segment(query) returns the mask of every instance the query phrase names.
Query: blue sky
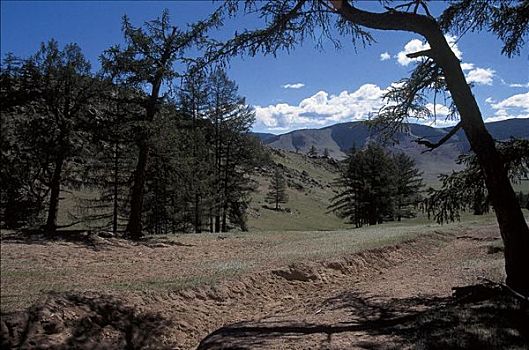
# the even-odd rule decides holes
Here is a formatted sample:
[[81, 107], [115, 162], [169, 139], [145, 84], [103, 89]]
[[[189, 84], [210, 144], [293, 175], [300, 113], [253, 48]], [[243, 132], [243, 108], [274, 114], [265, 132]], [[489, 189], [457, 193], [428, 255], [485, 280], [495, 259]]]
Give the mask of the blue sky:
[[[383, 103], [380, 97], [390, 84], [408, 75], [415, 65], [404, 58], [405, 53], [420, 49], [423, 44], [419, 37], [408, 33], [372, 31], [377, 42], [367, 48], [359, 47], [355, 50], [344, 38], [343, 49], [337, 51], [330, 45], [326, 45], [324, 51], [315, 50], [313, 42], [308, 42], [289, 53], [283, 52], [276, 56], [239, 57], [232, 60], [228, 71], [231, 78], [237, 81], [240, 94], [247, 98], [247, 102], [256, 108], [257, 121], [254, 126], [255, 131], [279, 133], [301, 128], [323, 127], [334, 123], [365, 119], [370, 112], [375, 112]], [[173, 23], [182, 26], [207, 16], [218, 5], [207, 1], [154, 2], [104, 1], [55, 2], [51, 1], [1, 1], [1, 56], [8, 52], [25, 57], [35, 52], [41, 42], [54, 38], [62, 45], [71, 42], [78, 43], [89, 60], [98, 68], [98, 56], [108, 47], [121, 41], [121, 16], [126, 13], [137, 26], [159, 15], [164, 8], [169, 9]], [[529, 44], [524, 47], [520, 55], [510, 59], [500, 54], [501, 42], [487, 32], [465, 34], [461, 39], [450, 35], [449, 40], [457, 41], [453, 49], [460, 55], [468, 81], [474, 84], [473, 90], [484, 117], [489, 121], [511, 118], [529, 118]], [[233, 32], [256, 24], [253, 18], [238, 17], [227, 21], [225, 26], [212, 35], [227, 39]], [[444, 120], [445, 106], [437, 99], [438, 127], [453, 124]], [[358, 2], [360, 8], [375, 9], [375, 2]], [[435, 14], [442, 10], [443, 3], [435, 2], [432, 9]], [[432, 121], [424, 121], [425, 124], [432, 125]]]

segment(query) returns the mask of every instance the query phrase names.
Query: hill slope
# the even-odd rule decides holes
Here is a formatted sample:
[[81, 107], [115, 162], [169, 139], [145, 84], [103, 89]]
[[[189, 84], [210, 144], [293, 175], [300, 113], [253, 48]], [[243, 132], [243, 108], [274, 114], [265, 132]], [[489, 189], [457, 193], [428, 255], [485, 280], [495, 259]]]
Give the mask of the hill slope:
[[[377, 137], [377, 132], [371, 130], [361, 122], [348, 122], [334, 125], [319, 129], [310, 129], [296, 130], [285, 134], [274, 136], [267, 134], [257, 135], [266, 144], [273, 148], [302, 153], [307, 153], [313, 144], [321, 154], [326, 148], [332, 157], [341, 160], [352, 146], [361, 147], [367, 142]], [[433, 142], [437, 141], [449, 132], [450, 128], [435, 128], [423, 125], [409, 124], [409, 131], [398, 133], [395, 137], [398, 143], [388, 145], [391, 150], [404, 152], [415, 159], [417, 165], [424, 173], [425, 179], [429, 182], [435, 182], [439, 173], [459, 168], [455, 161], [460, 154], [469, 150], [469, 145], [463, 132], [459, 131], [446, 144], [431, 152], [422, 153], [426, 149], [413, 141], [423, 137]], [[493, 137], [499, 140], [504, 140], [511, 137], [522, 138], [529, 138], [529, 119], [512, 119], [504, 121], [485, 124]]]
[[287, 183], [288, 202], [282, 206], [283, 210], [277, 211], [268, 208], [265, 198], [273, 171], [273, 166], [263, 168], [254, 178], [258, 184], [257, 192], [253, 193], [248, 216], [248, 225], [250, 230], [330, 230], [350, 227], [332, 213], [327, 213], [327, 208], [330, 204], [330, 200], [336, 193], [331, 184], [338, 176], [338, 171], [336, 163], [333, 159], [317, 158], [311, 158], [303, 154], [297, 154], [293, 152], [278, 150], [272, 150], [272, 161], [283, 169]]

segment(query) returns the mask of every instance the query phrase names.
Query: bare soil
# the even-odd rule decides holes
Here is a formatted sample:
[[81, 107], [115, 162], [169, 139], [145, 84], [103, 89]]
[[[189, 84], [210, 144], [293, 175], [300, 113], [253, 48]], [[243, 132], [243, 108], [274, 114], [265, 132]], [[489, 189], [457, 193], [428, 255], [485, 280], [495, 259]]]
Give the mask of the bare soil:
[[[206, 286], [153, 290], [103, 290], [58, 292], [51, 293], [27, 310], [3, 313], [1, 324], [2, 346], [23, 348], [84, 349], [105, 348], [202, 349], [323, 349], [450, 348], [504, 348], [506, 343], [511, 348], [526, 349], [529, 342], [529, 313], [526, 306], [512, 300], [479, 298], [462, 304], [451, 297], [452, 287], [473, 284], [481, 277], [500, 282], [503, 278], [503, 256], [498, 244], [499, 236], [497, 226], [490, 225], [455, 233], [430, 233], [400, 243], [356, 253], [338, 259], [298, 262], [287, 267], [274, 264], [250, 268], [243, 274], [226, 278]], [[163, 264], [158, 265], [160, 254], [145, 255], [145, 249], [170, 249], [169, 245], [148, 246], [143, 245], [129, 246], [116, 240], [108, 240], [114, 247], [100, 244], [101, 249], [120, 249], [141, 259], [157, 259], [152, 264], [152, 271], [138, 271], [139, 275], [164, 274]], [[23, 250], [31, 258], [32, 254], [45, 254], [50, 263], [83, 264], [73, 256], [63, 256], [65, 249], [50, 250], [50, 246], [32, 245]], [[213, 246], [227, 259], [237, 243], [226, 239]], [[168, 262], [187, 258], [181, 253], [165, 256]], [[95, 271], [93, 283], [102, 283], [105, 277]], [[199, 260], [194, 260], [198, 269], [193, 273], [200, 273]], [[14, 246], [7, 253], [16, 255]], [[107, 276], [114, 280], [120, 276]]]

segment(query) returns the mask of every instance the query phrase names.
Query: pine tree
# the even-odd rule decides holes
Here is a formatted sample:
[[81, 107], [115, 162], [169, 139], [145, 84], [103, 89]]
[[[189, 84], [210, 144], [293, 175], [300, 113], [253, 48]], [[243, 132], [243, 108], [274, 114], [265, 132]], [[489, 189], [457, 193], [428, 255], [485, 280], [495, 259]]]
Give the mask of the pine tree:
[[128, 103], [133, 92], [117, 88], [109, 84], [104, 84], [100, 93], [92, 120], [87, 126], [91, 131], [90, 142], [92, 146], [92, 154], [82, 166], [82, 177], [78, 186], [83, 187], [94, 194], [93, 198], [79, 200], [77, 217], [87, 226], [99, 229], [111, 230], [114, 235], [118, 234], [126, 223], [128, 192], [134, 167], [135, 144], [133, 140], [134, 130], [137, 126], [135, 121], [142, 111], [133, 103]]
[[[38, 186], [31, 186], [35, 191], [33, 197], [41, 197], [43, 188], [48, 201], [47, 216], [45, 228], [49, 234], [53, 234], [57, 227], [57, 215], [59, 207], [61, 189], [78, 168], [78, 163], [89, 153], [88, 132], [86, 125], [91, 115], [91, 105], [98, 92], [98, 80], [92, 77], [90, 64], [83, 55], [78, 45], [69, 43], [61, 50], [56, 40], [50, 40], [47, 44], [43, 43], [37, 53], [27, 59], [18, 59], [18, 65], [9, 67], [11, 78], [20, 82], [11, 84], [7, 103], [3, 107], [2, 115], [6, 114], [6, 118], [13, 118], [17, 143], [24, 148], [24, 152], [32, 161], [36, 177], [31, 181], [38, 181]], [[12, 193], [10, 197], [15, 198], [18, 194]]]
[[276, 166], [273, 174], [270, 180], [269, 190], [266, 196], [265, 200], [270, 204], [274, 205], [275, 210], [279, 210], [281, 204], [288, 203], [288, 196], [286, 192], [286, 182], [284, 177], [283, 170], [278, 166]]
[[206, 22], [199, 22], [191, 26], [188, 31], [182, 31], [170, 24], [168, 11], [164, 11], [160, 18], [147, 23], [144, 28], [134, 27], [126, 16], [123, 17], [123, 33], [126, 44], [125, 48], [114, 46], [106, 51], [101, 59], [103, 68], [109, 77], [113, 79], [114, 83], [129, 89], [143, 92], [143, 97], [134, 99], [144, 108], [142, 117], [143, 127], [136, 134], [138, 153], [130, 200], [130, 213], [126, 231], [127, 235], [134, 240], [142, 237], [142, 213], [148, 160], [150, 151], [151, 128], [163, 101], [162, 88], [177, 76], [174, 66], [176, 62], [183, 63], [187, 50], [203, 39], [205, 31], [217, 23], [217, 19], [213, 18]]
[[418, 191], [423, 186], [419, 171], [414, 168], [414, 162], [408, 157], [402, 154], [395, 156], [388, 155], [381, 146], [371, 143], [364, 149], [359, 151], [353, 148], [343, 164], [340, 177], [333, 184], [341, 190], [332, 200], [332, 204], [328, 208], [340, 216], [346, 218], [358, 228], [366, 224], [373, 225], [396, 217], [399, 222], [402, 217], [412, 216], [412, 206], [418, 202]]
[[209, 78], [210, 107], [208, 117], [214, 128], [213, 141], [213, 164], [215, 187], [215, 204], [212, 209], [215, 217], [215, 232], [226, 232], [229, 217], [236, 217], [230, 214], [231, 208], [237, 208], [238, 212], [247, 205], [237, 205], [233, 203], [241, 203], [240, 198], [244, 198], [248, 190], [248, 179], [247, 175], [255, 165], [255, 157], [249, 151], [253, 149], [250, 145], [249, 134], [250, 128], [255, 118], [254, 111], [245, 104], [245, 99], [238, 95], [237, 84], [229, 79], [224, 70], [217, 68], [212, 73]]
[[421, 199], [419, 193], [424, 184], [419, 170], [415, 168], [415, 161], [403, 153], [399, 153], [393, 157], [395, 173], [395, 192], [394, 196], [395, 200], [395, 215], [398, 221], [401, 221], [401, 217], [410, 217], [414, 216], [413, 208]]

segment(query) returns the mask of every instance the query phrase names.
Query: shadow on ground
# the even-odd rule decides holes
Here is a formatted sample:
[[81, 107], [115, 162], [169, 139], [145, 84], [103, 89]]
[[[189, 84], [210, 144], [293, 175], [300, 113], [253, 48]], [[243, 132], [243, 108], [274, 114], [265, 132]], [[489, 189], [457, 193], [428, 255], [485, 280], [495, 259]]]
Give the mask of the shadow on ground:
[[0, 348], [5, 349], [142, 349], [160, 349], [167, 348], [162, 341], [162, 335], [168, 333], [171, 323], [159, 314], [149, 313], [142, 313], [132, 307], [124, 305], [120, 300], [112, 296], [87, 293], [80, 294], [51, 294], [45, 302], [35, 305], [27, 311], [2, 315], [0, 334]]
[[[352, 321], [347, 323], [327, 324], [288, 322], [242, 322], [223, 327], [215, 331], [202, 340], [198, 349], [257, 349], [280, 348], [285, 345], [289, 348], [308, 348], [307, 338], [319, 334], [319, 347], [323, 349], [335, 348], [392, 349], [412, 348], [423, 349], [529, 349], [529, 306], [500, 289], [490, 286], [477, 285], [461, 298], [412, 298], [384, 300], [376, 297], [366, 298], [352, 291], [324, 301], [323, 309], [327, 312], [339, 310], [349, 315]], [[341, 343], [334, 343], [334, 337], [347, 335], [345, 343], [341, 336]]]

